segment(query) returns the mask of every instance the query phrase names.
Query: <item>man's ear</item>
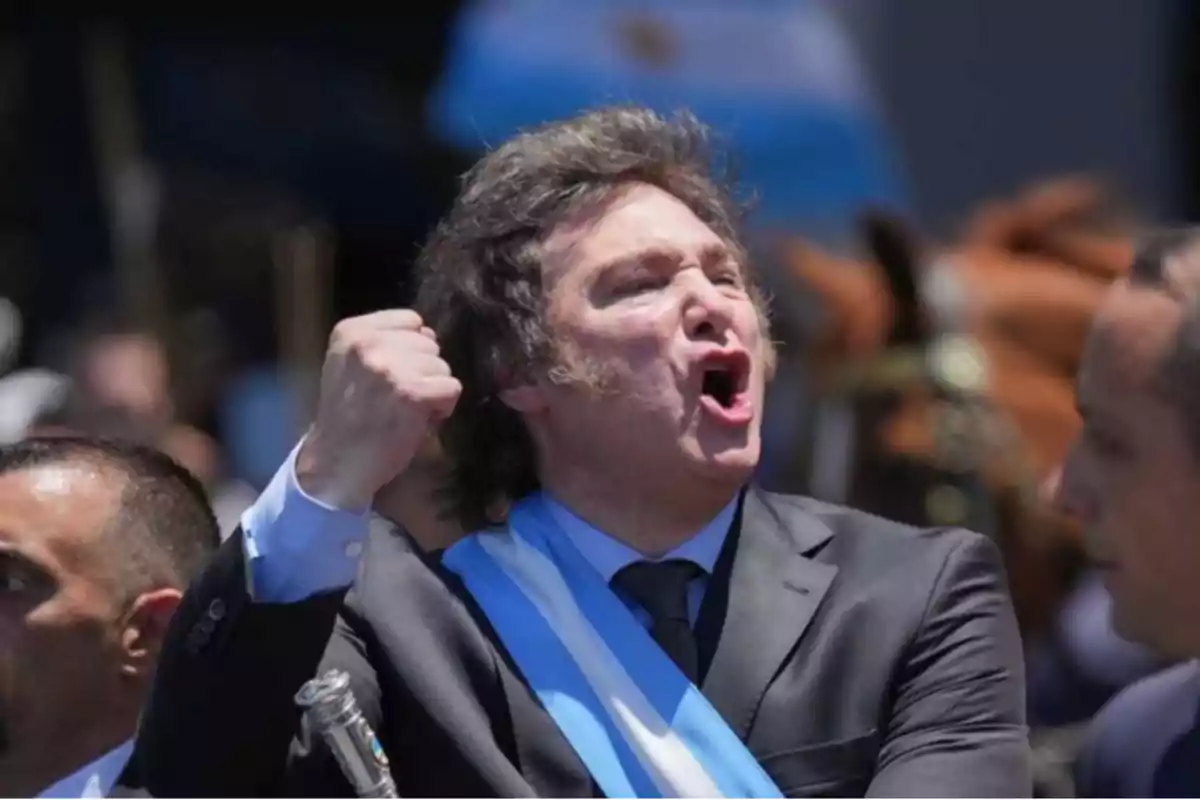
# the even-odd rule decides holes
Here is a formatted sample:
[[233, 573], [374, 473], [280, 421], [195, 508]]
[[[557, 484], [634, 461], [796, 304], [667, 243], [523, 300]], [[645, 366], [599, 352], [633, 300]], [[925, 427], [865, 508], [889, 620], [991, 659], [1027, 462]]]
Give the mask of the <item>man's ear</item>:
[[164, 639], [171, 620], [182, 598], [182, 592], [176, 589], [164, 588], [142, 594], [135, 600], [128, 613], [121, 634], [122, 661], [121, 670], [125, 676], [148, 678], [153, 672]]

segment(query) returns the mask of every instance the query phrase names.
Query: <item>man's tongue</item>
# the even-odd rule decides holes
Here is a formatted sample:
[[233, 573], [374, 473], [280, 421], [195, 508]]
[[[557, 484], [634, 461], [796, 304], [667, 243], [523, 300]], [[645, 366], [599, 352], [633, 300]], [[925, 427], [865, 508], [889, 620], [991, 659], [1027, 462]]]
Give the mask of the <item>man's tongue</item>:
[[727, 370], [714, 369], [706, 371], [702, 385], [702, 393], [712, 398], [723, 408], [729, 408], [733, 403], [736, 392], [735, 380], [733, 374]]
[[709, 416], [726, 425], [740, 427], [748, 423], [753, 417], [754, 410], [745, 392], [739, 390], [737, 375], [734, 371], [714, 369], [706, 372], [703, 379], [701, 390], [701, 405]]

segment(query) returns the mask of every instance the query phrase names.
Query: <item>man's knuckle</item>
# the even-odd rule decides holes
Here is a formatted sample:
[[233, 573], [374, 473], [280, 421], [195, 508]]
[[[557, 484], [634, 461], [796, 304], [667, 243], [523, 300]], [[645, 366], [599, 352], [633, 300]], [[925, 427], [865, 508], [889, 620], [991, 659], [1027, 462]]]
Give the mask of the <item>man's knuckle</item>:
[[363, 368], [370, 373], [378, 376], [389, 375], [393, 372], [393, 366], [385, 351], [370, 342], [357, 342], [356, 347], [356, 355]]
[[449, 365], [441, 358], [434, 357], [428, 359], [423, 370], [427, 376], [434, 378], [444, 378], [450, 376], [451, 372]]
[[392, 372], [387, 374], [387, 381], [392, 395], [401, 400], [407, 402], [413, 402], [419, 399], [417, 388], [411, 378], [406, 374]]
[[412, 340], [414, 349], [435, 356], [440, 354], [440, 345], [435, 341], [418, 333], [414, 335]]

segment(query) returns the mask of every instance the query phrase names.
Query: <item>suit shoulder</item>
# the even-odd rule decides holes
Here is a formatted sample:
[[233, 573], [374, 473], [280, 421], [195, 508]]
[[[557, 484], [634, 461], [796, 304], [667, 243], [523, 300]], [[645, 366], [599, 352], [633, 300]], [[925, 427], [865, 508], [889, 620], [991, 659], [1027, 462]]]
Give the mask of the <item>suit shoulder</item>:
[[952, 527], [918, 527], [846, 506], [831, 503], [800, 495], [761, 492], [762, 500], [784, 519], [813, 518], [826, 527], [831, 535], [831, 544], [854, 545], [884, 551], [901, 551], [932, 556], [939, 554], [944, 558], [953, 552], [966, 548], [981, 548], [985, 550], [995, 550], [995, 544], [984, 535], [964, 528]]
[[1080, 796], [1145, 796], [1150, 790], [1143, 776], [1152, 775], [1169, 755], [1172, 743], [1187, 735], [1197, 726], [1195, 712], [1200, 699], [1200, 663], [1186, 662], [1163, 670], [1128, 686], [1111, 699], [1089, 724], [1076, 766], [1076, 778]]
[[1106, 739], [1116, 739], [1119, 750], [1125, 750], [1149, 728], [1165, 728], [1168, 720], [1183, 715], [1182, 721], [1189, 726], [1194, 722], [1194, 711], [1200, 699], [1200, 662], [1190, 661], [1170, 667], [1146, 677], [1124, 688], [1111, 699], [1094, 718], [1090, 729], [1095, 733], [1094, 743]]

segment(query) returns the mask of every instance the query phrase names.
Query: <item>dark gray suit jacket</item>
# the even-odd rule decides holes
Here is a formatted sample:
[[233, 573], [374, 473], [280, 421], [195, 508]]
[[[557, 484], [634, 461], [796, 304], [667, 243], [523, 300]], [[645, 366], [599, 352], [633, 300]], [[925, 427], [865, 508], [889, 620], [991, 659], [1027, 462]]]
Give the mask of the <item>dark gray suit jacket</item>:
[[1200, 797], [1200, 661], [1191, 660], [1175, 665], [1129, 686], [1120, 693], [1093, 719], [1076, 768], [1076, 797]]
[[[1032, 790], [1024, 705], [1022, 649], [997, 548], [983, 537], [960, 529], [918, 530], [852, 510], [749, 489], [709, 585], [696, 627], [703, 669], [701, 689], [786, 795], [1029, 796]], [[354, 588], [287, 605], [255, 604], [247, 597], [240, 534], [227, 541], [215, 563], [189, 592], [174, 619], [136, 747], [144, 785], [154, 796], [348, 796], [350, 789], [328, 751], [304, 732], [292, 697], [305, 680], [334, 665], [349, 672], [360, 704], [384, 745], [402, 796], [594, 796], [599, 791], [573, 750], [532, 693], [460, 581], [398, 535], [374, 536]]]

